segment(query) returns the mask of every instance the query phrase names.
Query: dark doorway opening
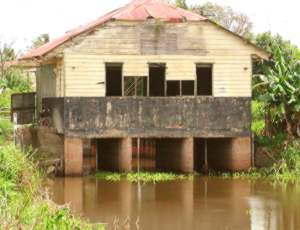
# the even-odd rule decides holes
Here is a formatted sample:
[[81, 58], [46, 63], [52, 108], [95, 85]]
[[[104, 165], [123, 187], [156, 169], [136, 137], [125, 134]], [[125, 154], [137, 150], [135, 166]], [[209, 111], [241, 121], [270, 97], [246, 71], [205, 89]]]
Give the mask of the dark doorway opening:
[[209, 64], [205, 65], [199, 65], [201, 64], [197, 65], [197, 95], [208, 96], [212, 96], [212, 65]]
[[122, 96], [122, 64], [114, 63], [110, 63], [106, 64], [106, 96]]
[[233, 155], [232, 138], [194, 138], [194, 168], [197, 172], [220, 171], [227, 171], [232, 169], [232, 165], [234, 160]]
[[156, 143], [155, 139], [147, 138], [139, 138], [141, 139], [134, 138], [132, 141], [132, 170], [135, 171], [155, 171], [156, 169]]
[[149, 96], [165, 96], [165, 79], [166, 69], [165, 64], [150, 64], [149, 67]]

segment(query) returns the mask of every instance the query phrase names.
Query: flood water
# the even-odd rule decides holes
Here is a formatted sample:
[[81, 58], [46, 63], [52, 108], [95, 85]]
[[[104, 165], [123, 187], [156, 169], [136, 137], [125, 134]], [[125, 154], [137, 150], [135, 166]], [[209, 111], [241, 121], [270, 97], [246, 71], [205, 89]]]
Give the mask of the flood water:
[[228, 229], [275, 230], [280, 229], [295, 230], [300, 229], [300, 188], [293, 185], [281, 186], [262, 181], [253, 181], [198, 177], [193, 180], [166, 182], [154, 184], [137, 184], [126, 181], [116, 182], [109, 182], [86, 177], [84, 178], [57, 178], [50, 181], [50, 191], [52, 199], [59, 204], [69, 204], [76, 213], [94, 223], [100, 222], [107, 223], [107, 229], [160, 229], [164, 230], [207, 229], [215, 230], [222, 229]]

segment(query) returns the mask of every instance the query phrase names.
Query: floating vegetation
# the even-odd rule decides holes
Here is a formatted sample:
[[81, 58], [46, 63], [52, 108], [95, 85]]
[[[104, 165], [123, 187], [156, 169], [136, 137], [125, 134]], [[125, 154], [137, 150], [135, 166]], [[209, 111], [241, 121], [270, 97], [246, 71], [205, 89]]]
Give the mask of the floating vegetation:
[[109, 181], [120, 181], [122, 178], [131, 182], [137, 182], [152, 183], [168, 181], [180, 180], [193, 179], [194, 175], [195, 174], [177, 174], [173, 173], [157, 172], [132, 172], [126, 173], [106, 172], [97, 172], [95, 176], [100, 179], [106, 180]]

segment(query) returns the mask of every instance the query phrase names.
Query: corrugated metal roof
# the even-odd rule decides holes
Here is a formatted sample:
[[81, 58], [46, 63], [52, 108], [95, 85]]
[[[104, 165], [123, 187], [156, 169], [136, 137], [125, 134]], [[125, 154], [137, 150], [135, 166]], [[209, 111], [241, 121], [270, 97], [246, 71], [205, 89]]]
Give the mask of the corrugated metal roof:
[[167, 1], [161, 0], [134, 0], [128, 4], [105, 15], [90, 23], [67, 32], [65, 35], [46, 44], [38, 48], [31, 51], [19, 59], [28, 59], [40, 57], [44, 55], [73, 38], [98, 26], [110, 20], [116, 20], [139, 21], [144, 21], [150, 18], [160, 19], [164, 21], [170, 22], [191, 21], [195, 21], [208, 20], [202, 16], [177, 7], [168, 3]]

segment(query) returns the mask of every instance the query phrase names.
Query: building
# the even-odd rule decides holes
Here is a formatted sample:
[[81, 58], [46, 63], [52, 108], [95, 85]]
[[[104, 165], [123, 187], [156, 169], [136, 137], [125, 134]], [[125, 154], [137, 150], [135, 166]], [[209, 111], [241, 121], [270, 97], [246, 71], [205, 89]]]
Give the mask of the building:
[[68, 32], [63, 36], [21, 57], [20, 61], [35, 63], [38, 67], [36, 74], [37, 80], [36, 107], [40, 125], [54, 127], [57, 133], [64, 138], [64, 169], [66, 175], [82, 174], [84, 158], [83, 143], [90, 142], [92, 151], [90, 157], [94, 157], [97, 169], [108, 170], [129, 171], [134, 169], [147, 170], [160, 170], [190, 172], [209, 168], [219, 170], [244, 170], [250, 168], [253, 161], [251, 147], [251, 86], [252, 64], [255, 59], [269, 59], [269, 53], [265, 52], [241, 37], [223, 28], [204, 17], [176, 7], [162, 0], [135, 0], [124, 6], [111, 12], [88, 24]]

